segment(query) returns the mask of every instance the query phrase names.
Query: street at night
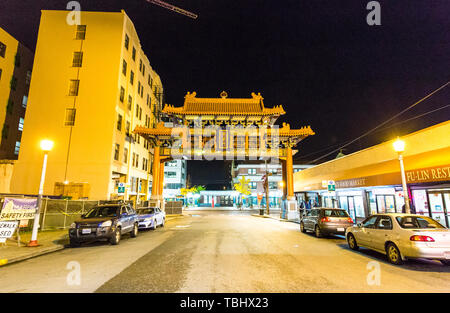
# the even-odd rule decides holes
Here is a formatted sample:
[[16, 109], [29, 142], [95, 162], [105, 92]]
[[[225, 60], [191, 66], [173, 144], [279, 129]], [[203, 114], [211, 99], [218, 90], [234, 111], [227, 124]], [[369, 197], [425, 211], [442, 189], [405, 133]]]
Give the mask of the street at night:
[[[164, 228], [159, 228], [155, 231], [140, 232], [137, 238], [124, 238], [120, 245], [115, 247], [102, 243], [84, 245], [79, 248], [69, 249], [8, 266], [0, 269], [3, 286], [1, 292], [144, 292], [148, 293], [163, 292], [223, 292], [227, 293], [246, 292], [264, 293], [281, 292], [450, 292], [450, 269], [437, 262], [422, 260], [413, 261], [402, 267], [389, 264], [383, 255], [367, 250], [356, 252], [349, 249], [342, 237], [316, 238], [311, 234], [300, 234], [298, 224], [251, 216], [249, 212], [205, 211], [191, 211], [187, 215], [167, 222]], [[70, 271], [66, 266], [72, 261], [80, 262], [81, 282], [80, 286], [69, 286], [66, 281]], [[370, 261], [380, 265], [380, 285], [369, 285], [367, 279], [372, 269], [368, 268]]]

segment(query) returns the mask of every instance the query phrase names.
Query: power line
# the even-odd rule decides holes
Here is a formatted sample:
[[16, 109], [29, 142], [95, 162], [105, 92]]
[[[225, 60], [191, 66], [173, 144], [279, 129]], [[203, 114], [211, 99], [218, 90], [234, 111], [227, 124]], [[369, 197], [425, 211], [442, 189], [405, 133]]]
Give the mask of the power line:
[[445, 87], [450, 84], [450, 82], [448, 82], [443, 85], [427, 95], [421, 99], [403, 110], [387, 120], [370, 130], [366, 132], [362, 135], [354, 139], [340, 147], [318, 158], [317, 158], [310, 162], [313, 163], [326, 157], [347, 146], [366, 136], [372, 132], [376, 130], [382, 126], [393, 120], [405, 112], [411, 109], [417, 105], [430, 97]]
[[[435, 112], [450, 107], [450, 104], [443, 106], [427, 112], [418, 115], [402, 121], [393, 124], [377, 130], [374, 133], [382, 131], [393, 127], [406, 122], [416, 119]], [[305, 155], [295, 155], [299, 157], [297, 159], [309, 157], [308, 156], [316, 154], [320, 152], [325, 151], [342, 144], [345, 144], [351, 141], [347, 141], [336, 144], [327, 147]]]

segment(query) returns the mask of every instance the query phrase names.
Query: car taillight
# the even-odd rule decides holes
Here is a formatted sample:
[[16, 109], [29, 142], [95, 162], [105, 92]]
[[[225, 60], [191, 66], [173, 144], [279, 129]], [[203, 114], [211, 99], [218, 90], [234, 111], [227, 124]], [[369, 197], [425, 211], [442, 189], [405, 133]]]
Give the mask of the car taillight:
[[321, 222], [330, 222], [331, 221], [330, 218], [326, 217], [323, 217], [321, 220]]
[[414, 235], [410, 237], [410, 241], [414, 241], [429, 242], [433, 242], [435, 241], [432, 237], [426, 236]]
[[348, 220], [348, 222], [353, 224], [353, 221], [351, 217], [349, 217]]

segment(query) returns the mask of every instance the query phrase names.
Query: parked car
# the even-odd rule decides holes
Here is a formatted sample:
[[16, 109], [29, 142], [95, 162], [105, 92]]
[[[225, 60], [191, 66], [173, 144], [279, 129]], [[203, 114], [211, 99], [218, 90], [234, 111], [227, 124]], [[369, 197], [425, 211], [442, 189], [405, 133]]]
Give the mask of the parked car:
[[308, 231], [313, 231], [317, 237], [321, 237], [332, 234], [339, 234], [344, 235], [347, 228], [353, 225], [353, 221], [348, 214], [346, 210], [334, 208], [313, 208], [315, 209], [308, 210], [305, 215], [301, 216], [300, 225], [300, 230], [304, 233]]
[[356, 226], [347, 229], [346, 236], [349, 247], [354, 250], [358, 250], [359, 247], [364, 247], [386, 254], [387, 258], [391, 263], [399, 265], [408, 258], [420, 258], [440, 260], [445, 265], [450, 265], [450, 230], [446, 228], [438, 222], [429, 217], [420, 215], [399, 213], [388, 213], [386, 214], [376, 214], [369, 217], [361, 223]]
[[81, 216], [81, 219], [76, 221], [70, 226], [69, 233], [70, 242], [71, 246], [79, 246], [83, 241], [108, 240], [111, 244], [115, 245], [119, 244], [122, 235], [126, 233], [130, 233], [131, 237], [136, 237], [138, 233], [138, 216], [131, 206], [128, 204], [104, 204], [93, 207], [87, 214]]
[[146, 229], [156, 229], [157, 226], [161, 225], [161, 227], [164, 227], [165, 221], [165, 212], [161, 211], [159, 208], [155, 207], [149, 207], [147, 208], [139, 208], [137, 211], [138, 216], [139, 220], [139, 228]]

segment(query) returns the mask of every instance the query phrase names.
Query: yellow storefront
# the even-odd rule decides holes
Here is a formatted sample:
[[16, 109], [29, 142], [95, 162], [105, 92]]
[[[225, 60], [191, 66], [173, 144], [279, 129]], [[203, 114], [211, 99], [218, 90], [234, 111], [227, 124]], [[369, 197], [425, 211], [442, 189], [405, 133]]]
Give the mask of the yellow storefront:
[[[392, 147], [393, 140], [332, 160], [294, 174], [294, 190], [299, 201], [307, 203], [307, 207], [314, 204], [329, 207], [340, 207], [348, 210], [353, 218], [360, 221], [371, 214], [389, 212], [401, 212], [404, 204], [398, 155]], [[450, 226], [450, 120], [401, 137], [407, 145], [403, 154], [409, 194], [412, 201], [412, 209], [418, 214], [430, 216], [439, 221], [446, 226]], [[336, 192], [327, 192], [327, 182], [331, 180], [335, 182]]]

